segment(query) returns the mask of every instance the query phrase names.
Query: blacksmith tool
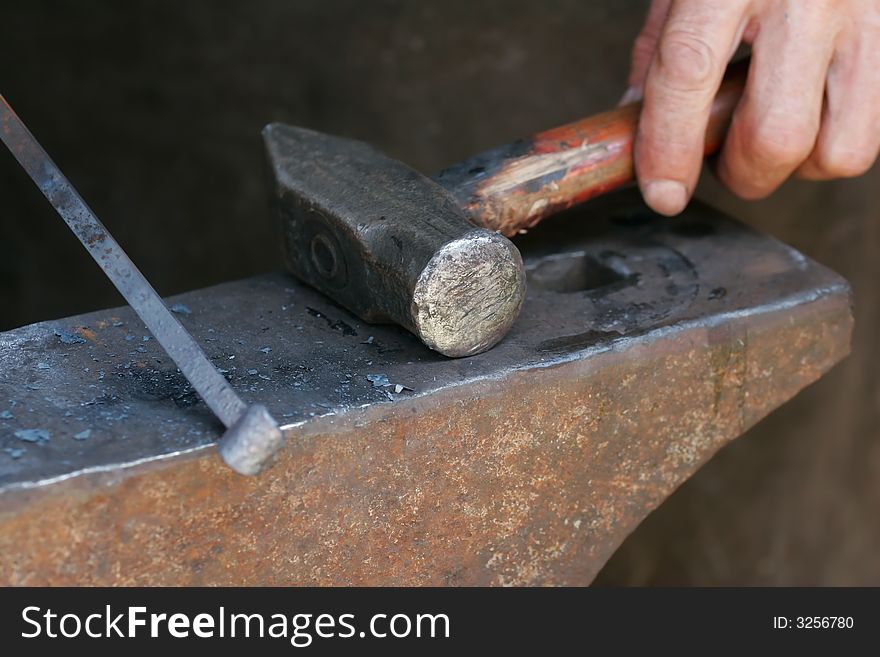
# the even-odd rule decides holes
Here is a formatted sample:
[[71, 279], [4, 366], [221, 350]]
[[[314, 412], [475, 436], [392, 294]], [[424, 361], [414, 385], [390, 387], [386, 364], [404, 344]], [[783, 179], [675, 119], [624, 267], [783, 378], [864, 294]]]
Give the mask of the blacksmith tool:
[[[550, 130], [474, 156], [429, 178], [364, 143], [281, 124], [271, 124], [264, 129], [264, 139], [276, 184], [275, 203], [283, 228], [287, 269], [368, 322], [393, 322], [405, 327], [433, 349], [452, 358], [484, 352], [503, 338], [517, 317], [524, 297], [525, 281], [521, 256], [508, 237], [524, 232], [548, 216], [634, 180], [632, 150], [640, 108], [638, 102]], [[705, 145], [707, 155], [719, 148], [745, 83], [748, 59], [732, 64], [713, 104]]]
[[281, 430], [266, 408], [259, 404], [247, 405], [208, 359], [204, 352], [169, 310], [161, 298], [80, 196], [2, 96], [0, 96], [0, 137], [43, 194], [141, 319], [201, 397], [227, 429], [219, 444], [219, 451], [226, 463], [240, 474], [254, 475], [261, 471], [271, 460], [283, 441]]

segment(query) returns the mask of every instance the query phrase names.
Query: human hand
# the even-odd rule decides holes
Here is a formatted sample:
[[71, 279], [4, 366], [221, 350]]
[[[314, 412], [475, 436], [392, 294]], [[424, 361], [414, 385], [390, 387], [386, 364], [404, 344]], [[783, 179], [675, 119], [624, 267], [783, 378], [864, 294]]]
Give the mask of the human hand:
[[646, 22], [634, 45], [628, 91], [623, 102], [644, 98], [634, 153], [637, 177], [646, 202], [656, 211], [670, 216], [682, 212], [696, 186], [703, 157], [703, 143], [711, 105], [729, 60], [743, 41], [752, 47], [751, 64], [746, 89], [735, 113], [716, 168], [720, 179], [731, 191], [748, 200], [767, 196], [792, 174], [815, 180], [861, 175], [872, 166], [880, 150], [880, 0], [652, 0]]

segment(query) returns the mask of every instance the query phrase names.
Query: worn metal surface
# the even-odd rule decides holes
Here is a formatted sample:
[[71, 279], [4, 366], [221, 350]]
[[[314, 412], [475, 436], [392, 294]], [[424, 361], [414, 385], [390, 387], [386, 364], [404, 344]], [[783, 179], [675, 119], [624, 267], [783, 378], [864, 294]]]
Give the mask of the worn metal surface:
[[589, 582], [627, 533], [714, 452], [828, 370], [847, 353], [852, 322], [847, 282], [788, 248], [696, 205], [675, 220], [658, 221], [616, 196], [549, 223], [536, 239], [521, 242], [531, 281], [521, 318], [506, 339], [488, 353], [462, 360], [443, 359], [395, 326], [368, 326], [284, 274], [268, 275], [181, 296], [191, 313], [181, 317], [245, 399], [261, 402], [285, 421], [288, 443], [277, 466], [256, 480], [236, 478], [207, 449], [214, 431], [211, 415], [126, 308], [29, 326], [0, 335], [0, 399], [6, 404], [0, 430], [0, 576], [3, 583], [226, 584], [572, 584]]
[[283, 440], [278, 426], [262, 408], [255, 411], [264, 421], [260, 423], [240, 422], [248, 413], [248, 409], [226, 380], [208, 360], [203, 351], [169, 310], [157, 293], [16, 114], [4, 98], [0, 95], [0, 138], [78, 239], [187, 378], [204, 401], [228, 429], [223, 438], [224, 447], [221, 451], [230, 467], [243, 474], [256, 474], [269, 463]]
[[388, 157], [364, 143], [275, 123], [264, 128], [264, 136], [275, 185], [275, 205], [281, 222], [286, 262], [290, 271], [367, 321], [393, 322], [410, 330], [431, 348], [451, 357], [469, 356], [491, 348], [507, 333], [521, 309], [526, 283], [520, 254], [509, 240], [489, 230], [474, 227], [443, 188], [402, 163]]

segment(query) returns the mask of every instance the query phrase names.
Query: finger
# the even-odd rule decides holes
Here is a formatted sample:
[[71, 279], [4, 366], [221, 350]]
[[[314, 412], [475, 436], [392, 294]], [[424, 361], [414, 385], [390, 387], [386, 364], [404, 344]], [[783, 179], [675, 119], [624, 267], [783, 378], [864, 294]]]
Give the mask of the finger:
[[825, 84], [836, 32], [833, 15], [817, 12], [805, 3], [790, 1], [771, 4], [771, 9], [761, 17], [760, 29], [752, 47], [752, 63], [744, 95], [735, 113], [718, 164], [718, 176], [729, 189], [743, 198], [752, 199], [764, 197], [778, 187], [808, 157], [814, 146], [820, 125]]
[[639, 34], [635, 39], [631, 55], [631, 64], [628, 82], [629, 87], [620, 102], [621, 105], [641, 100], [644, 82], [656, 49], [663, 25], [667, 17], [671, 0], [652, 0], [643, 26]]
[[858, 176], [870, 169], [880, 153], [880, 63], [880, 31], [876, 34], [862, 32], [860, 37], [840, 41], [843, 49], [836, 54], [829, 69], [821, 128], [814, 148], [808, 159], [798, 170], [798, 174], [806, 178], [816, 180]]
[[744, 0], [675, 0], [672, 4], [645, 82], [645, 98], [635, 145], [636, 172], [645, 201], [657, 212], [673, 216], [683, 210], [696, 184], [702, 161], [705, 134], [713, 98], [718, 89], [728, 60], [736, 45], [735, 40], [741, 32], [748, 3]]

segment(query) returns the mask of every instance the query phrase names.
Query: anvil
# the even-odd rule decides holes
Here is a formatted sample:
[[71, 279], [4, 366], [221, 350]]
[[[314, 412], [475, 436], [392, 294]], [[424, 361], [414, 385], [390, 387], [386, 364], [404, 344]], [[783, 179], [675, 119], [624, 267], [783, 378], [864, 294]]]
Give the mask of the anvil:
[[427, 350], [413, 335], [394, 325], [369, 325], [285, 273], [275, 273], [188, 293], [173, 299], [183, 322], [244, 399], [267, 406], [288, 438], [277, 465], [257, 479], [236, 477], [210, 450], [217, 422], [128, 307], [25, 326], [0, 335], [0, 584], [587, 584], [635, 526], [718, 450], [819, 377], [848, 353], [852, 321], [849, 285], [841, 277], [786, 246], [696, 202], [677, 219], [658, 219], [631, 193], [618, 192], [548, 221], [545, 228], [516, 240], [524, 258], [528, 288], [520, 320], [494, 350], [456, 361]]

